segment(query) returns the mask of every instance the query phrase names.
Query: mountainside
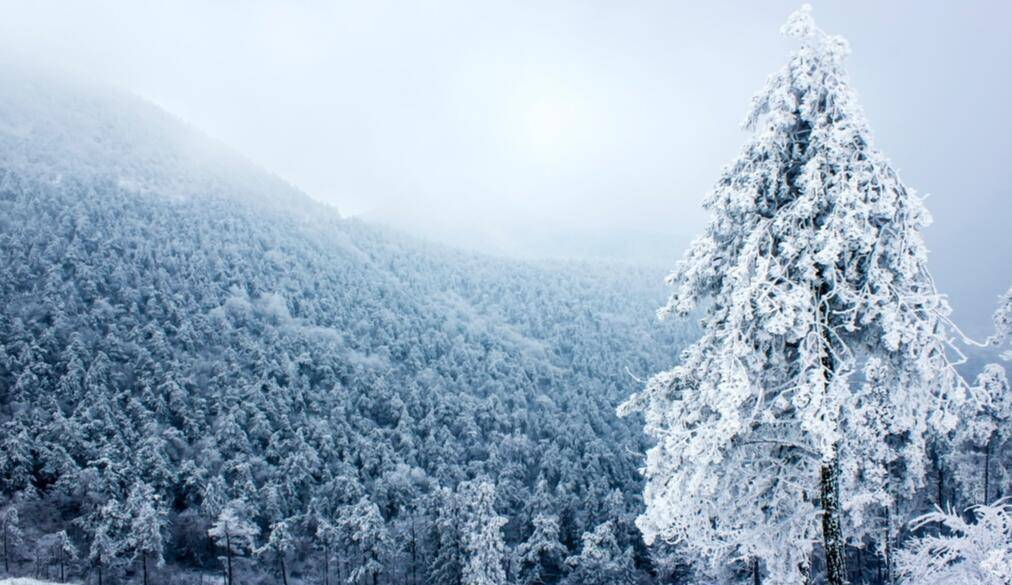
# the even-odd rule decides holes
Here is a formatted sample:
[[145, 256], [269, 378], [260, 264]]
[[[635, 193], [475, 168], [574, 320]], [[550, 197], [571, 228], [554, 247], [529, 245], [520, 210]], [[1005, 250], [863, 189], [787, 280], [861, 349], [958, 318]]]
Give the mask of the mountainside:
[[[149, 557], [137, 534], [160, 535], [158, 554], [174, 565], [218, 570], [222, 550], [206, 532], [228, 516], [248, 523], [257, 545], [270, 545], [241, 570], [399, 582], [458, 583], [478, 545], [468, 530], [485, 513], [504, 517], [510, 582], [587, 582], [586, 573], [617, 583], [646, 577], [653, 569], [632, 522], [641, 505], [637, 454], [645, 447], [637, 421], [616, 419], [614, 408], [646, 376], [675, 359], [685, 331], [653, 318], [665, 298], [659, 271], [620, 266], [517, 262], [447, 249], [344, 218], [148, 105], [127, 97], [6, 71], [0, 101], [0, 495], [19, 511], [28, 538], [14, 556], [16, 570], [65, 530], [88, 566], [114, 568]], [[494, 491], [493, 510], [476, 510], [475, 497], [489, 484]]]

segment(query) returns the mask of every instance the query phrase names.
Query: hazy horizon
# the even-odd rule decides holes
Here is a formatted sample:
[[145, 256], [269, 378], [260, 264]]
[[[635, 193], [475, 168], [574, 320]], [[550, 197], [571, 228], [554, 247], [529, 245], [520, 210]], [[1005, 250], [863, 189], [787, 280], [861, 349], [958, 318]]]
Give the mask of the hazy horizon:
[[[646, 2], [633, 11], [603, 3], [479, 5], [462, 2], [407, 4], [180, 2], [168, 6], [112, 1], [83, 4], [67, 2], [12, 3], [1, 0], [6, 17], [0, 25], [0, 47], [11, 59], [72, 70], [141, 95], [348, 216], [359, 216], [446, 243], [509, 256], [625, 260], [674, 265], [686, 243], [705, 225], [702, 197], [748, 136], [738, 127], [753, 93], [782, 65], [793, 45], [778, 34], [779, 25], [800, 2], [689, 4]], [[1004, 32], [1012, 16], [1012, 5], [921, 3], [815, 2], [815, 18], [825, 30], [847, 37], [853, 49], [849, 71], [882, 150], [892, 158], [908, 185], [926, 194], [937, 223], [926, 233], [940, 290], [951, 294], [957, 318], [978, 336], [986, 333], [997, 296], [1008, 288], [1012, 245], [1003, 228], [1012, 220], [1012, 207], [1006, 204], [1012, 123], [1003, 112], [1012, 95], [1008, 74], [1012, 42]]]

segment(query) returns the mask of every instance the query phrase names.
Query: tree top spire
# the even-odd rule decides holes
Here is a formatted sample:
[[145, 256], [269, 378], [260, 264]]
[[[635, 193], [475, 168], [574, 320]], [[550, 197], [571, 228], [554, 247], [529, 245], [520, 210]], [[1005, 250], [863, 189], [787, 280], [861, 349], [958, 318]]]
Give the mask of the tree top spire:
[[829, 35], [817, 26], [813, 17], [811, 4], [806, 3], [790, 15], [780, 30], [781, 34], [791, 38], [801, 39], [804, 46], [818, 45], [834, 53], [841, 58], [850, 53], [849, 43], [844, 37], [837, 35]]

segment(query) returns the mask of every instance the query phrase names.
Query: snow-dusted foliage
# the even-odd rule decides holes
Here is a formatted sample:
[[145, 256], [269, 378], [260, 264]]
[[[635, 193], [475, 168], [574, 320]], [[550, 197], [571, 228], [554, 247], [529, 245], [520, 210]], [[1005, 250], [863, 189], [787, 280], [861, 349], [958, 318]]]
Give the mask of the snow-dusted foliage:
[[463, 528], [464, 549], [467, 559], [462, 572], [462, 585], [505, 585], [506, 579], [504, 563], [506, 554], [502, 531], [507, 519], [495, 512], [495, 487], [488, 480], [476, 480], [462, 485], [462, 496], [466, 511], [465, 522]]
[[256, 539], [260, 532], [259, 527], [252, 522], [248, 504], [241, 500], [233, 500], [224, 506], [207, 532], [207, 536], [222, 549], [225, 559], [225, 567], [226, 585], [235, 585], [236, 567], [236, 558], [241, 557], [255, 550]]
[[994, 313], [993, 319], [995, 327], [995, 333], [991, 340], [994, 345], [1006, 348], [1002, 354], [1002, 358], [1007, 361], [1012, 361], [1012, 287], [1000, 298], [998, 310]]
[[551, 581], [561, 573], [563, 560], [567, 550], [559, 540], [559, 532], [558, 519], [554, 516], [539, 514], [532, 519], [533, 530], [529, 538], [524, 542], [519, 544], [515, 551], [516, 564], [518, 576], [517, 581], [518, 585], [542, 585]]
[[611, 522], [605, 522], [591, 531], [584, 533], [579, 553], [566, 559], [566, 563], [572, 570], [564, 582], [568, 585], [632, 585], [636, 580], [631, 550], [621, 546], [616, 537], [614, 526]]
[[269, 555], [273, 556], [279, 574], [283, 585], [288, 585], [286, 561], [286, 556], [294, 549], [295, 541], [287, 521], [279, 521], [271, 524], [267, 542], [262, 546], [257, 548], [255, 552], [259, 555]]
[[3, 565], [5, 574], [10, 574], [11, 570], [11, 562], [17, 551], [23, 541], [23, 532], [21, 528], [19, 514], [17, 508], [13, 506], [7, 506], [0, 510], [0, 552], [3, 556]]
[[1012, 459], [1012, 397], [1004, 368], [998, 364], [988, 364], [978, 376], [971, 393], [971, 399], [964, 404], [960, 424], [954, 432], [948, 457], [956, 482], [962, 493], [962, 501], [975, 504], [985, 504], [1007, 495], [1012, 479], [1010, 466]]
[[683, 353], [679, 366], [657, 375], [622, 407], [622, 412], [643, 411], [648, 432], [658, 442], [647, 454], [646, 512], [637, 520], [647, 539], [677, 541], [716, 564], [759, 557], [768, 583], [800, 583], [817, 542], [829, 543], [831, 581], [843, 579], [842, 530], [875, 530], [898, 500], [909, 496], [925, 476], [925, 442], [930, 429], [951, 430], [964, 385], [950, 363], [946, 334], [949, 309], [927, 270], [927, 251], [919, 233], [931, 220], [919, 197], [902, 182], [888, 160], [877, 149], [845, 70], [848, 42], [817, 29], [807, 6], [791, 16], [782, 32], [800, 41], [801, 47], [755, 97], [744, 125], [754, 133], [705, 199], [713, 218], [668, 279], [674, 290], [662, 314], [688, 315], [699, 308], [705, 311], [702, 337]]
[[899, 572], [903, 585], [1007, 585], [1012, 582], [1012, 508], [1005, 500], [997, 503], [970, 508], [975, 521], [968, 521], [966, 517], [951, 510], [945, 512], [938, 510], [916, 519], [911, 527], [915, 530], [928, 527], [933, 529], [931, 533], [912, 539], [906, 548], [897, 554]]
[[143, 585], [147, 585], [149, 577], [149, 562], [153, 562], [156, 567], [164, 564], [163, 549], [163, 530], [166, 524], [165, 511], [161, 509], [160, 498], [150, 486], [140, 481], [132, 489], [126, 501], [125, 510], [130, 520], [129, 536], [126, 543], [134, 558], [140, 560], [143, 572]]

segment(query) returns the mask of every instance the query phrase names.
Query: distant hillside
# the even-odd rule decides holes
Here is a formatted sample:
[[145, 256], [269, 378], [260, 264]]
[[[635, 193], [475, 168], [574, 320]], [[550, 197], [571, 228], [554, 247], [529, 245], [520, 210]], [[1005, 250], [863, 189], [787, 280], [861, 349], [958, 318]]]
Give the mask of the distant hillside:
[[[631, 522], [640, 507], [639, 453], [644, 447], [637, 421], [617, 420], [613, 408], [647, 375], [672, 363], [683, 340], [679, 324], [659, 324], [653, 314], [664, 298], [660, 271], [614, 266], [508, 261], [440, 247], [341, 217], [155, 109], [126, 96], [6, 71], [0, 84], [0, 480], [0, 496], [18, 512], [27, 537], [15, 555], [15, 574], [27, 573], [38, 554], [55, 563], [53, 534], [65, 529], [82, 558], [75, 572], [138, 570], [139, 530], [153, 522], [169, 565], [218, 569], [221, 550], [206, 534], [226, 509], [256, 527], [260, 546], [284, 524], [291, 544], [284, 570], [296, 575], [416, 583], [456, 583], [474, 550], [474, 495], [485, 482], [494, 488], [494, 512], [509, 520], [504, 529], [511, 581], [555, 583], [606, 559], [602, 574], [644, 580], [655, 570]], [[242, 566], [242, 572], [279, 570], [268, 550]]]

